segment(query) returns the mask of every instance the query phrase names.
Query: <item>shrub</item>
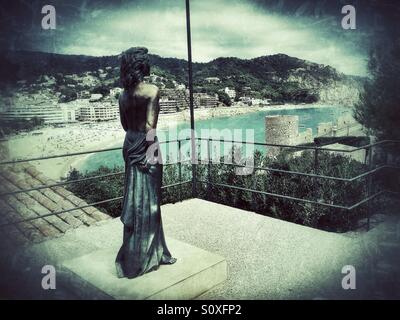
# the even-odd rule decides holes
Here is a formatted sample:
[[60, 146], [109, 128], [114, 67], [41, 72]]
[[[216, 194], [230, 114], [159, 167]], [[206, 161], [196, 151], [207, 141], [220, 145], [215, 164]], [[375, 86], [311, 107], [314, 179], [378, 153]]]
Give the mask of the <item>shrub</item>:
[[[334, 231], [346, 231], [355, 227], [359, 219], [366, 216], [366, 206], [361, 206], [350, 211], [310, 203], [284, 199], [269, 194], [278, 194], [291, 197], [345, 206], [349, 206], [365, 198], [367, 182], [363, 178], [350, 183], [337, 180], [319, 179], [302, 175], [290, 174], [274, 171], [257, 170], [250, 175], [236, 175], [234, 166], [222, 163], [222, 158], [220, 164], [213, 164], [209, 167], [207, 162], [197, 165], [196, 173], [199, 181], [206, 181], [210, 175], [212, 183], [219, 183], [266, 192], [268, 194], [261, 194], [248, 191], [222, 187], [198, 182], [197, 187], [198, 197], [211, 201], [247, 210], [311, 227]], [[123, 175], [99, 179], [68, 185], [68, 189], [89, 202], [94, 202], [123, 195]], [[314, 173], [314, 154], [308, 150], [296, 156], [288, 152], [282, 153], [274, 160], [265, 156], [259, 151], [254, 151], [254, 166], [308, 173]], [[320, 152], [319, 157], [318, 173], [322, 175], [345, 178], [349, 178], [357, 175], [367, 170], [366, 166], [348, 157], [327, 152]], [[165, 188], [162, 192], [162, 203], [169, 203], [191, 198], [191, 183]], [[87, 177], [121, 171], [122, 167], [107, 168], [102, 167], [95, 171], [82, 174], [75, 169], [69, 173], [68, 180], [74, 180]], [[163, 187], [179, 181], [179, 164], [164, 165], [163, 176]], [[114, 202], [98, 205], [114, 218], [120, 214], [122, 201]], [[181, 165], [181, 181], [191, 180], [191, 165], [186, 163]], [[241, 149], [234, 150], [241, 156]]]

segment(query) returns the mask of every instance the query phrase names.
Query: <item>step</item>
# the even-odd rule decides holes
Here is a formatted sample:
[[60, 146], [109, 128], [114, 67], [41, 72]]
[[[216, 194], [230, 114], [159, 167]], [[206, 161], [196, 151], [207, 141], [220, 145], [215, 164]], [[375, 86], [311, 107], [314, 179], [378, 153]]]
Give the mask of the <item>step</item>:
[[178, 259], [174, 265], [161, 265], [159, 269], [133, 279], [117, 278], [114, 262], [119, 246], [98, 250], [86, 255], [66, 261], [62, 265], [63, 277], [71, 289], [83, 299], [116, 299], [120, 300], [171, 299], [194, 299], [227, 279], [227, 263], [225, 259], [218, 255], [180, 241], [167, 237], [167, 243], [172, 255]]

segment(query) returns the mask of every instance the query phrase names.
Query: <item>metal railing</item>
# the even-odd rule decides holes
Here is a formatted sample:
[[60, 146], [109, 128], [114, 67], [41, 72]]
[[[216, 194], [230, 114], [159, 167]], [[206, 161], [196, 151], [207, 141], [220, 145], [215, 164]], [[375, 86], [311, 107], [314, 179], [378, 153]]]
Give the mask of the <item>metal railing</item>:
[[[374, 147], [390, 144], [398, 145], [400, 141], [396, 140], [385, 140], [350, 149], [330, 148], [314, 146], [302, 146], [231, 140], [195, 137], [197, 141], [207, 140], [207, 145], [208, 169], [207, 176], [207, 180], [195, 180], [196, 171], [192, 172], [192, 178], [188, 180], [182, 180], [182, 164], [191, 162], [192, 166], [196, 166], [198, 161], [192, 155], [190, 159], [183, 160], [181, 152], [182, 142], [191, 140], [190, 137], [183, 139], [160, 141], [160, 144], [178, 143], [178, 162], [166, 163], [163, 166], [178, 165], [178, 182], [162, 186], [162, 190], [191, 183], [192, 185], [192, 195], [196, 195], [196, 187], [194, 183], [202, 183], [222, 188], [227, 188], [244, 191], [287, 200], [300, 202], [350, 211], [366, 203], [369, 205], [370, 201], [384, 194], [394, 194], [395, 192], [388, 190], [382, 190], [372, 193], [372, 176], [385, 169], [393, 169], [398, 170], [400, 167], [384, 164], [374, 167], [372, 163], [372, 151]], [[295, 197], [277, 193], [270, 192], [222, 183], [213, 182], [211, 174], [212, 157], [211, 154], [211, 144], [215, 142], [235, 144], [251, 144], [260, 146], [286, 148], [290, 150], [303, 151], [307, 150], [314, 152], [314, 166], [313, 173], [301, 172], [297, 171], [280, 169], [269, 167], [251, 166], [247, 166], [243, 164], [231, 162], [219, 162], [222, 164], [237, 167], [246, 167], [258, 171], [268, 171], [282, 174], [303, 176], [315, 179], [338, 181], [347, 183], [351, 183], [363, 178], [368, 178], [367, 196], [357, 202], [347, 206], [335, 203], [331, 203]], [[353, 177], [348, 178], [325, 175], [318, 173], [319, 161], [319, 155], [320, 151], [347, 153], [347, 154], [355, 152], [360, 150], [365, 150], [365, 162], [368, 166], [368, 171], [359, 174]], [[0, 194], [0, 198], [54, 187], [60, 187], [65, 185], [110, 177], [118, 175], [123, 175], [124, 171], [73, 180], [61, 181], [55, 183], [7, 192]], [[120, 150], [123, 148], [121, 147], [71, 153], [51, 156], [12, 160], [0, 162], [0, 168], [5, 165], [73, 156]], [[117, 197], [79, 206], [73, 208], [36, 216], [27, 219], [1, 224], [0, 227], [24, 222], [28, 222], [33, 220], [61, 214], [81, 209], [123, 199], [123, 196]], [[370, 214], [368, 212], [367, 222], [369, 228], [369, 218]], [[182, 199], [181, 194], [178, 198]], [[196, 160], [194, 164], [192, 160]]]
[[[37, 186], [30, 188], [6, 192], [0, 194], [0, 199], [4, 197], [46, 189], [55, 187], [59, 187], [71, 184], [83, 182], [115, 176], [124, 174], [124, 171], [118, 171], [113, 173], [84, 178], [80, 179], [61, 181], [55, 183]], [[36, 161], [75, 156], [106, 152], [113, 151], [122, 150], [122, 147], [114, 147], [116, 148], [111, 148], [87, 151], [70, 153], [51, 156], [39, 157], [23, 159], [19, 159], [0, 162], [0, 171], [2, 166], [13, 164]], [[107, 199], [79, 206], [69, 209], [62, 210], [45, 214], [38, 214], [37, 216], [16, 221], [8, 222], [0, 225], [0, 228], [5, 226], [27, 222], [34, 220], [62, 214], [106, 203], [123, 199], [123, 196]], [[178, 145], [178, 161], [175, 163], [166, 163], [162, 166], [178, 165], [178, 182], [164, 185], [160, 188], [164, 189], [180, 186], [185, 184], [192, 183], [192, 179], [183, 181], [182, 178], [182, 163], [191, 162], [191, 159], [186, 160], [182, 160], [181, 147], [182, 142], [191, 140], [189, 138], [183, 138], [185, 139], [168, 140], [159, 142], [160, 144], [177, 143]]]
[[[338, 209], [350, 211], [367, 203], [367, 229], [369, 229], [370, 219], [370, 201], [384, 194], [393, 195], [399, 193], [389, 190], [382, 190], [372, 193], [372, 176], [385, 169], [392, 169], [399, 170], [400, 167], [387, 164], [383, 164], [373, 168], [372, 158], [373, 148], [383, 145], [392, 144], [400, 145], [400, 140], [385, 140], [350, 149], [328, 148], [324, 147], [277, 144], [256, 142], [252, 142], [229, 140], [206, 138], [196, 138], [199, 140], [207, 140], [208, 169], [207, 180], [196, 180], [198, 182], [218, 187], [226, 188], [254, 193], [283, 199]], [[277, 147], [303, 151], [305, 150], [314, 151], [314, 173], [310, 173], [287, 170], [272, 168], [270, 167], [248, 166], [231, 162], [219, 162], [222, 164], [238, 167], [246, 167], [258, 171], [267, 171], [281, 173], [291, 175], [296, 175], [308, 177], [316, 179], [339, 181], [347, 183], [351, 183], [363, 178], [367, 178], [367, 193], [366, 197], [353, 204], [347, 206], [319, 201], [301, 198], [270, 192], [243, 187], [222, 183], [211, 182], [211, 145], [214, 141], [235, 144], [251, 144], [261, 146]], [[350, 154], [361, 150], [365, 150], [365, 158], [364, 162], [368, 167], [368, 171], [364, 172], [353, 177], [347, 178], [323, 175], [318, 173], [319, 161], [319, 155], [321, 151], [332, 152], [337, 152]], [[232, 160], [234, 159], [232, 153]]]

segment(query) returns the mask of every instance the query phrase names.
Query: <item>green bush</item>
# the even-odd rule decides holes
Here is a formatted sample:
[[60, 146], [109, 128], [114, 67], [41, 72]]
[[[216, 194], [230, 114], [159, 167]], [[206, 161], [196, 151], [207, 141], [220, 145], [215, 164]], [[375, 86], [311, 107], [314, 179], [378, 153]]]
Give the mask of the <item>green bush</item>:
[[[201, 163], [196, 166], [196, 173], [199, 181], [207, 181], [209, 177], [213, 183], [226, 184], [241, 188], [246, 188], [265, 192], [269, 194], [261, 194], [243, 190], [212, 185], [201, 182], [197, 182], [198, 197], [211, 201], [247, 210], [311, 227], [334, 231], [345, 231], [354, 228], [359, 220], [367, 215], [366, 206], [361, 206], [351, 211], [303, 202], [285, 199], [270, 195], [278, 194], [296, 198], [344, 206], [349, 206], [365, 198], [367, 192], [365, 179], [360, 179], [350, 183], [337, 180], [319, 179], [302, 175], [290, 174], [274, 171], [258, 170], [249, 175], [237, 175], [234, 166], [222, 163], [222, 158], [220, 163], [215, 164]], [[69, 184], [67, 188], [90, 203], [116, 197], [123, 196], [123, 175]], [[264, 156], [260, 151], [254, 151], [254, 167], [268, 167], [274, 169], [310, 173], [314, 173], [314, 152], [306, 151], [294, 156], [288, 152], [282, 153], [274, 160]], [[327, 152], [320, 152], [318, 159], [318, 173], [322, 175], [345, 178], [353, 177], [367, 170], [366, 166], [348, 157]], [[191, 179], [191, 163], [182, 163], [180, 178], [178, 164], [164, 165], [163, 174], [163, 186]], [[183, 185], [163, 188], [162, 195], [162, 203], [171, 203], [191, 198], [191, 182]], [[69, 173], [68, 180], [74, 180], [82, 178], [122, 171], [122, 167], [107, 168], [102, 167], [97, 170], [83, 174], [74, 169]], [[122, 201], [115, 201], [98, 206], [113, 217], [120, 215]], [[241, 158], [241, 149], [234, 150]]]
[[[366, 183], [362, 179], [349, 183], [271, 171], [259, 170], [251, 175], [236, 175], [234, 166], [223, 164], [211, 165], [211, 172], [212, 182], [220, 183], [302, 199], [346, 206], [352, 205], [366, 196]], [[307, 203], [247, 191], [204, 185], [198, 190], [202, 190], [199, 197], [212, 201], [236, 207], [312, 227], [328, 230], [343, 231], [348, 230], [355, 226], [358, 220], [366, 214], [366, 208], [362, 206], [349, 212], [345, 210]], [[300, 156], [293, 157], [283, 153], [275, 161], [256, 151], [254, 155], [254, 166], [291, 171], [310, 173], [314, 173], [314, 153], [307, 151], [302, 152]], [[319, 160], [318, 173], [322, 175], [347, 178], [355, 176], [366, 170], [364, 165], [347, 157], [324, 152], [319, 154]], [[200, 180], [207, 180], [208, 172], [208, 165], [199, 165], [197, 175]]]
[[[124, 174], [119, 174], [113, 176], [68, 184], [66, 188], [78, 196], [84, 199], [89, 203], [93, 203], [105, 200], [119, 197], [123, 195]], [[68, 172], [67, 181], [89, 178], [101, 175], [107, 175], [124, 171], [123, 166], [116, 166], [112, 168], [102, 166], [96, 170], [83, 173], [74, 168]], [[162, 194], [162, 204], [175, 202], [190, 198], [191, 194], [191, 189], [186, 185], [168, 187], [163, 189]], [[176, 163], [172, 165], [165, 165], [163, 168], [163, 186], [173, 184], [179, 181], [179, 167]], [[122, 200], [116, 200], [107, 203], [96, 205], [99, 209], [113, 217], [119, 216], [122, 209]], [[181, 181], [186, 181], [191, 179], [191, 166], [187, 164], [181, 164]]]
[[[67, 185], [66, 188], [89, 203], [93, 203], [113, 198], [120, 197], [123, 193], [124, 174], [119, 174], [113, 176], [72, 183]], [[115, 173], [123, 171], [122, 167], [107, 168], [107, 167], [102, 166], [96, 170], [84, 173], [80, 172], [74, 168], [68, 173], [67, 180], [70, 181]], [[102, 211], [114, 217], [118, 216], [122, 209], [122, 200], [115, 200], [117, 201], [112, 201], [102, 204], [96, 206]]]
[[218, 93], [218, 97], [219, 101], [226, 105], [227, 106], [231, 106], [232, 104], [232, 102], [230, 98], [227, 93], [223, 92], [225, 91], [221, 91], [219, 92]]

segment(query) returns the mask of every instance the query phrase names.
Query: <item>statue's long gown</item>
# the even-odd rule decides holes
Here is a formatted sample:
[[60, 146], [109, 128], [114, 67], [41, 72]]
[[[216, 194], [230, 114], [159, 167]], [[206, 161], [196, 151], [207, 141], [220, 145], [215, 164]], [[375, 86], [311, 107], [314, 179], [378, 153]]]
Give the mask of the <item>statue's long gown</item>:
[[172, 258], [165, 241], [162, 223], [160, 207], [161, 195], [162, 171], [163, 168], [161, 163], [151, 164], [146, 159], [146, 151], [148, 147], [146, 136], [144, 132], [128, 129], [126, 133], [123, 148], [123, 155], [125, 163], [125, 177], [123, 207], [121, 216], [121, 220], [124, 224], [123, 237], [123, 243], [116, 257], [116, 266], [118, 277], [134, 278], [150, 271], [158, 269], [160, 264], [172, 264], [177, 260]]

